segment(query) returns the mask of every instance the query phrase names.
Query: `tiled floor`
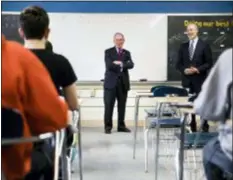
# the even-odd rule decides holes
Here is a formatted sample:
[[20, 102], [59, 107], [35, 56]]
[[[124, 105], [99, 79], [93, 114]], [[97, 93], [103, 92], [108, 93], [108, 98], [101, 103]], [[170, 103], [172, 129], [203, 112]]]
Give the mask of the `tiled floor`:
[[[83, 174], [84, 180], [125, 180], [155, 180], [154, 170], [154, 166], [153, 153], [151, 146], [149, 153], [150, 160], [149, 161], [149, 172], [147, 173], [144, 172], [144, 157], [143, 138], [143, 134], [141, 129], [139, 135], [138, 145], [135, 161], [132, 157], [133, 150], [132, 152], [133, 133], [128, 134], [124, 133], [119, 133], [115, 131], [110, 135], [103, 134], [103, 129], [97, 128], [84, 128], [82, 137], [83, 149], [83, 167], [84, 171]], [[159, 171], [159, 180], [176, 180], [175, 175], [173, 170], [174, 160], [165, 158], [160, 160]], [[79, 175], [77, 171], [73, 175], [72, 180], [79, 180]], [[203, 178], [193, 177], [188, 177], [187, 180], [203, 180]], [[76, 170], [77, 169], [77, 165], [75, 165]]]

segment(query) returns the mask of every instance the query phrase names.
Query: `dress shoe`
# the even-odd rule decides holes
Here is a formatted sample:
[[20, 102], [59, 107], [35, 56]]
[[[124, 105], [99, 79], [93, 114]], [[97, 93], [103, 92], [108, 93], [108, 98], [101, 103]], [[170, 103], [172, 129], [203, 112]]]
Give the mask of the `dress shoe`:
[[105, 134], [111, 134], [111, 130], [110, 129], [106, 129], [108, 130], [105, 130]]
[[130, 133], [131, 131], [131, 130], [125, 127], [121, 128], [118, 128], [118, 132], [123, 132]]

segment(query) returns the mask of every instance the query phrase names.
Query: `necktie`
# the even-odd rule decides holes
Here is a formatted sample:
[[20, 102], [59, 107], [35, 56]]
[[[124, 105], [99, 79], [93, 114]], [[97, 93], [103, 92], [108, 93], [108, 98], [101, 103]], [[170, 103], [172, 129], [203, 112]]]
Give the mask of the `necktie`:
[[122, 50], [121, 48], [118, 48], [118, 55], [121, 56], [123, 51]]
[[[123, 50], [120, 48], [118, 48], [118, 52], [119, 60], [121, 60]], [[122, 66], [120, 71], [122, 72], [123, 71], [123, 67]]]
[[189, 57], [190, 61], [192, 61], [194, 50], [194, 42], [195, 41], [191, 40], [189, 48]]

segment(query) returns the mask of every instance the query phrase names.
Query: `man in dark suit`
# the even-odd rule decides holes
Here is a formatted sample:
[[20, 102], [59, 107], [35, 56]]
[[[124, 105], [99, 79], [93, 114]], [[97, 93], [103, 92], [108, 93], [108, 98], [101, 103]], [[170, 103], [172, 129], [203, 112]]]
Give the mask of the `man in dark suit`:
[[[203, 82], [204, 82], [213, 63], [212, 60], [212, 55], [211, 51], [210, 46], [203, 41], [199, 38], [198, 37], [198, 28], [196, 24], [189, 24], [187, 27], [187, 33], [189, 40], [188, 42], [181, 44], [178, 55], [178, 60], [176, 66], [177, 69], [181, 72], [182, 76], [182, 86], [185, 88], [189, 88], [190, 94], [194, 94], [196, 98], [201, 90], [201, 89]], [[197, 130], [196, 123], [195, 114], [193, 114], [190, 126], [191, 126], [191, 131], [196, 132]], [[204, 121], [203, 127], [203, 131], [208, 131], [209, 127], [207, 121]]]
[[105, 51], [105, 65], [106, 67], [104, 83], [104, 100], [105, 110], [104, 115], [105, 133], [110, 135], [112, 128], [112, 120], [114, 104], [117, 98], [118, 110], [118, 132], [131, 132], [125, 125], [124, 118], [125, 120], [125, 110], [126, 106], [127, 94], [130, 89], [130, 83], [128, 69], [133, 69], [134, 65], [133, 61], [132, 61], [130, 52], [122, 48], [125, 40], [123, 33], [116, 33], [114, 36], [114, 42], [115, 46], [106, 50]]

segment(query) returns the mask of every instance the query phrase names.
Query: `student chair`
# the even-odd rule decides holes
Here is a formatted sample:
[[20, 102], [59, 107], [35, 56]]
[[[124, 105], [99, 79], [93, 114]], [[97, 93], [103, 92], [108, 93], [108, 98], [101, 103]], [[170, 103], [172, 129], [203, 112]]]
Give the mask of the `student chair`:
[[[180, 96], [185, 96], [187, 95], [187, 91], [183, 89], [171, 86], [155, 86], [151, 88], [150, 92], [154, 94], [152, 95], [155, 97], [166, 97], [164, 96], [169, 95], [176, 96], [177, 92], [178, 94], [179, 92]], [[164, 103], [165, 108], [163, 112], [162, 111], [162, 116], [173, 116], [175, 111], [171, 108], [165, 105]], [[148, 116], [153, 117], [157, 116], [158, 114], [156, 107], [152, 109], [145, 109], [145, 113], [146, 112]]]
[[[55, 157], [54, 162], [55, 160], [54, 173], [54, 180], [58, 180], [58, 174], [59, 170], [58, 169], [59, 161], [59, 157], [61, 153], [62, 146], [64, 139], [64, 135], [65, 137], [64, 129], [59, 132], [53, 133], [49, 133], [41, 134], [37, 136], [28, 137], [28, 138], [23, 137], [23, 121], [22, 117], [20, 113], [17, 109], [14, 109], [2, 107], [1, 106], [2, 118], [1, 120], [2, 124], [1, 131], [2, 129], [1, 140], [2, 138], [1, 144], [2, 148], [7, 147], [18, 144], [27, 143], [33, 143], [43, 141], [50, 139], [54, 139], [55, 136]], [[4, 176], [4, 172], [2, 172], [3, 178]], [[7, 180], [6, 177], [5, 180]]]
[[[156, 162], [155, 166], [158, 167], [158, 162], [159, 148], [160, 144], [159, 140], [163, 140], [165, 141], [161, 141], [165, 146], [166, 157], [172, 157], [176, 154], [171, 152], [170, 151], [175, 148], [173, 147], [175, 140], [174, 135], [174, 131], [179, 131], [179, 128], [181, 123], [180, 118], [180, 114], [179, 109], [170, 107], [168, 102], [164, 101], [166, 102], [162, 102], [156, 103], [156, 107], [154, 109], [155, 114], [149, 113], [151, 111], [145, 110], [147, 114], [145, 121], [144, 132], [144, 137], [145, 159], [145, 172], [148, 172], [148, 141], [149, 131], [152, 129], [156, 129], [156, 151], [155, 156]], [[153, 88], [153, 96], [155, 97], [162, 98], [166, 98], [167, 96], [171, 96], [175, 98], [180, 97], [186, 97], [188, 96], [188, 92], [184, 89], [176, 87], [168, 86], [160, 86], [162, 87]], [[161, 127], [164, 131], [160, 136], [160, 134], [159, 130]], [[152, 138], [152, 147], [154, 147], [154, 138]], [[157, 168], [156, 172], [156, 174], [158, 170]]]
[[72, 114], [72, 125], [77, 128], [77, 132], [74, 133], [73, 138], [72, 146], [70, 148], [70, 153], [68, 158], [70, 163], [70, 167], [69, 165], [70, 170], [69, 170], [71, 173], [75, 171], [76, 162], [74, 161], [78, 160], [79, 164], [78, 166], [79, 168], [79, 172], [80, 180], [84, 179], [83, 178], [82, 165], [82, 151], [81, 134], [81, 109], [77, 110], [79, 111], [73, 111]]
[[[212, 139], [218, 136], [218, 132], [197, 132], [193, 133], [186, 133], [184, 139], [184, 147], [183, 145], [184, 156], [183, 169], [184, 167], [183, 175], [184, 179], [195, 180], [199, 179], [201, 180], [205, 180], [202, 163], [202, 151], [204, 146]], [[175, 161], [176, 179], [179, 180], [181, 179], [179, 172], [180, 166], [179, 161], [180, 161], [179, 157], [180, 153], [180, 148], [177, 148], [177, 152], [176, 154]], [[175, 136], [180, 140], [181, 138], [180, 133], [176, 133]]]
[[[175, 164], [176, 180], [182, 180], [187, 179], [192, 180], [196, 180], [198, 179], [203, 180], [205, 179], [203, 171], [202, 162], [202, 150], [205, 145], [213, 138], [218, 136], [218, 132], [190, 132], [192, 133], [185, 131], [185, 127], [189, 113], [192, 113], [193, 106], [189, 103], [185, 104], [181, 104], [177, 103], [179, 104], [175, 104], [171, 105], [174, 106], [178, 108], [185, 108], [187, 112], [184, 112], [182, 116], [180, 132], [175, 132], [175, 136], [178, 140], [179, 145], [177, 147], [175, 158]], [[187, 110], [190, 109], [190, 111]], [[200, 129], [202, 128], [201, 126]]]

